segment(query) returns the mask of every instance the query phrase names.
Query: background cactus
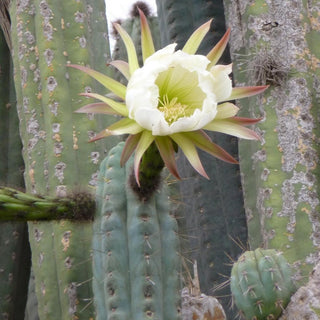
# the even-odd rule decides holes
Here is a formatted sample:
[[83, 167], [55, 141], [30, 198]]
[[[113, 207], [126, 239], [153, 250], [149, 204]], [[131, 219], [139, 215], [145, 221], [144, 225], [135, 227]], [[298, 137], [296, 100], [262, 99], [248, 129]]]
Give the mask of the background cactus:
[[257, 249], [254, 251], [247, 251], [240, 256], [237, 262], [235, 262], [232, 268], [230, 285], [234, 301], [243, 316], [247, 319], [254, 319], [258, 320], [271, 319], [277, 319], [280, 315], [288, 303], [292, 294], [294, 293], [295, 287], [292, 279], [291, 268], [282, 254], [273, 249], [265, 250]]
[[95, 223], [94, 246], [94, 268], [95, 302], [97, 307], [98, 319], [179, 319], [179, 308], [180, 268], [179, 243], [176, 220], [170, 215], [168, 198], [165, 183], [146, 201], [141, 201], [137, 195], [131, 188], [127, 181], [132, 173], [132, 162], [128, 163], [125, 168], [120, 168], [120, 158], [124, 143], [121, 143], [111, 150], [107, 158], [102, 162], [97, 191], [97, 215]]
[[[0, 317], [4, 319], [12, 319], [13, 317], [18, 320], [23, 319], [24, 315], [24, 310], [27, 298], [29, 274], [30, 272], [30, 250], [28, 242], [28, 233], [26, 223], [16, 222], [0, 222]], [[16, 103], [13, 81], [11, 56], [3, 34], [0, 29], [0, 102], [0, 145], [1, 149], [0, 158], [0, 184], [15, 187], [23, 188], [23, 160], [21, 154], [21, 144], [18, 127], [19, 126], [17, 113], [15, 105]]]
[[[23, 154], [26, 167], [25, 174], [26, 188], [29, 193], [47, 194], [51, 196], [63, 196], [70, 191], [92, 191], [96, 180], [99, 158], [103, 156], [104, 148], [102, 143], [88, 144], [89, 139], [98, 129], [97, 121], [78, 115], [74, 115], [73, 111], [85, 103], [84, 98], [78, 98], [79, 93], [88, 90], [94, 90], [95, 84], [85, 74], [78, 74], [66, 68], [67, 63], [88, 64], [107, 73], [105, 65], [108, 48], [104, 1], [94, 1], [89, 4], [85, 1], [35, 1], [26, 2], [18, 1], [11, 1], [10, 14], [12, 25], [12, 43], [14, 55], [15, 81], [20, 121], [20, 131], [24, 146]], [[94, 317], [91, 283], [92, 274], [91, 261], [91, 240], [92, 236], [91, 223], [62, 221], [58, 222], [29, 223], [29, 238], [32, 249], [32, 266], [34, 273], [39, 315], [41, 319], [72, 319], [79, 318], [88, 319]], [[107, 124], [113, 119], [99, 118]], [[113, 144], [112, 138], [107, 143]]]
[[257, 126], [257, 131], [262, 137], [261, 143], [240, 141], [240, 156], [249, 233], [250, 248], [262, 247], [279, 249], [296, 269], [296, 279], [307, 280], [307, 275], [318, 258], [320, 240], [319, 225], [319, 198], [318, 194], [319, 184], [318, 172], [319, 152], [319, 71], [314, 62], [319, 60], [319, 52], [313, 44], [319, 40], [317, 28], [320, 22], [318, 14], [319, 3], [315, 1], [280, 1], [272, 3], [265, 1], [242, 1], [240, 8], [236, 1], [224, 0], [228, 24], [231, 28], [231, 51], [234, 64], [234, 77], [237, 85], [253, 85], [267, 83], [270, 87], [263, 96], [241, 101], [243, 113], [264, 118]]

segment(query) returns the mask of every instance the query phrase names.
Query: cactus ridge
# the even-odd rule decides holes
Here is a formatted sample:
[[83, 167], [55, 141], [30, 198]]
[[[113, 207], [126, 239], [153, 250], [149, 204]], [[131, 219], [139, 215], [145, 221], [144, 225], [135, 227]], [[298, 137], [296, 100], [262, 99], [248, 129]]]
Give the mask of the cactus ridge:
[[231, 281], [230, 285], [234, 301], [242, 314], [248, 319], [277, 319], [280, 315], [288, 303], [292, 294], [294, 293], [295, 287], [292, 279], [291, 268], [282, 254], [273, 249], [265, 250], [257, 249], [254, 251], [248, 251], [241, 255], [239, 259], [233, 266], [231, 274]]
[[[176, 221], [170, 216], [167, 190], [163, 185], [146, 201], [139, 198], [128, 181], [132, 171], [132, 158], [123, 169], [120, 165], [120, 158], [124, 143], [122, 142], [111, 150], [107, 158], [102, 162], [97, 193], [97, 212], [94, 239], [94, 288], [95, 302], [97, 309], [97, 319], [123, 319], [127, 320], [144, 319], [179, 319], [179, 313], [178, 308], [180, 262], [178, 254], [179, 246]], [[103, 292], [105, 301], [103, 302], [99, 293]]]

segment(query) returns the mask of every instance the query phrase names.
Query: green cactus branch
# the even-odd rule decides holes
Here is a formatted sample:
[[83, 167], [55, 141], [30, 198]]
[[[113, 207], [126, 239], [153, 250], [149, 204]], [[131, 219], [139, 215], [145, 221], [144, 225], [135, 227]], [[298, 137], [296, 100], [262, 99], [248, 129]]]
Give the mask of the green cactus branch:
[[67, 219], [76, 221], [83, 220], [92, 220], [93, 218], [95, 207], [95, 202], [91, 194], [83, 192], [75, 193], [66, 198], [62, 198], [42, 197], [24, 193], [11, 188], [4, 187], [0, 187], [0, 221], [10, 221], [51, 220]]

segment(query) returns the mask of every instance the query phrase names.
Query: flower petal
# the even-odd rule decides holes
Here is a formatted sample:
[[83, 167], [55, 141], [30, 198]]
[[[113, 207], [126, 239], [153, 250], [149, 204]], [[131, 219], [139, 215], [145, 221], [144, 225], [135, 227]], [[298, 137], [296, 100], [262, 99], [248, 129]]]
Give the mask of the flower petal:
[[[214, 131], [223, 133], [250, 140], [260, 140], [260, 137], [253, 131], [243, 126], [253, 124], [259, 121], [260, 121], [260, 119], [256, 119], [242, 118], [233, 117], [227, 119], [215, 120], [210, 123], [204, 127], [205, 130]], [[242, 120], [242, 119], [247, 119], [243, 121]]]
[[175, 159], [175, 152], [174, 147], [172, 141], [169, 137], [165, 137], [159, 136], [155, 138], [155, 140], [156, 144], [162, 158], [166, 166], [173, 176], [174, 176], [178, 179], [180, 179], [180, 177], [178, 173], [177, 167]]
[[229, 98], [232, 92], [232, 82], [229, 76], [229, 75], [232, 71], [232, 64], [228, 64], [230, 65], [217, 65], [213, 66], [210, 70], [211, 75], [213, 76], [214, 82], [214, 86], [212, 90], [213, 90], [217, 100], [217, 102], [220, 102], [230, 100]]
[[221, 39], [207, 55], [207, 58], [211, 61], [208, 67], [209, 68], [210, 68], [216, 64], [218, 62], [222, 55], [226, 47], [230, 37], [230, 28], [228, 28], [228, 29], [224, 35]]
[[199, 47], [203, 39], [208, 32], [210, 28], [210, 25], [212, 21], [212, 19], [202, 25], [196, 30], [193, 33], [189, 38], [184, 46], [182, 50], [183, 52], [191, 54], [195, 54]]
[[220, 119], [229, 118], [235, 116], [239, 110], [239, 108], [235, 105], [229, 102], [227, 102], [217, 106], [217, 113], [214, 119]]
[[130, 79], [130, 75], [129, 64], [127, 62], [120, 60], [116, 60], [112, 61], [108, 64], [113, 66], [128, 80]]
[[124, 118], [113, 124], [99, 133], [93, 138], [89, 141], [92, 142], [98, 140], [102, 138], [114, 135], [131, 134], [136, 134], [144, 130], [143, 129], [143, 128], [138, 125], [135, 121], [128, 118]]
[[131, 38], [127, 32], [119, 25], [119, 24], [115, 23], [113, 25], [118, 32], [122, 39], [125, 45], [127, 51], [128, 59], [130, 74], [132, 75], [134, 71], [138, 69], [139, 65], [135, 47], [133, 42]]
[[232, 92], [230, 97], [227, 99], [230, 100], [240, 99], [243, 98], [248, 97], [259, 94], [265, 91], [269, 86], [268, 85], [266, 86], [256, 86], [242, 87], [238, 87], [232, 88]]
[[217, 158], [229, 163], [236, 164], [239, 162], [235, 159], [227, 152], [222, 148], [216, 144], [212, 142], [210, 138], [203, 130], [198, 130], [200, 131], [190, 132], [184, 133], [185, 136], [194, 143], [197, 147], [210, 154]]
[[115, 110], [117, 113], [123, 116], [128, 116], [128, 111], [126, 105], [122, 103], [118, 102], [106, 97], [99, 94], [93, 93], [82, 93], [79, 95], [97, 99], [105, 103]]
[[69, 64], [66, 66], [71, 67], [80, 70], [86, 73], [102, 84], [105, 87], [124, 100], [125, 99], [126, 91], [126, 86], [125, 86], [119, 82], [101, 73], [89, 68], [79, 65]]
[[126, 141], [121, 156], [120, 163], [121, 167], [125, 164], [132, 154], [136, 148], [140, 139], [142, 132], [139, 133], [134, 135], [129, 135], [129, 136]]
[[151, 32], [146, 18], [143, 12], [143, 11], [138, 8], [139, 14], [140, 14], [141, 30], [141, 44], [143, 61], [144, 61], [155, 52], [155, 50]]
[[179, 146], [194, 169], [200, 174], [206, 178], [209, 179], [209, 178], [204, 169], [200, 160], [198, 153], [194, 144], [185, 133], [176, 133], [170, 136]]
[[137, 184], [140, 186], [139, 177], [139, 170], [141, 159], [146, 150], [147, 150], [156, 137], [152, 136], [151, 132], [146, 130], [142, 132], [140, 139], [137, 145], [134, 160], [134, 172]]
[[94, 103], [86, 105], [75, 111], [73, 112], [78, 113], [85, 113], [100, 114], [119, 115], [121, 115], [119, 113], [112, 108], [107, 104], [102, 102], [97, 102], [99, 103]]

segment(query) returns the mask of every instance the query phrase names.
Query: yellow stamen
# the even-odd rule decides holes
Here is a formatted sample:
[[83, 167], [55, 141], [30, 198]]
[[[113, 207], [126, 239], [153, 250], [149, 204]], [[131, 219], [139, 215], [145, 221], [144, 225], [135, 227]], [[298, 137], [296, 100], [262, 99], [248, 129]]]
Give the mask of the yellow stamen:
[[165, 94], [162, 99], [163, 100], [159, 99], [159, 104], [158, 109], [162, 112], [164, 113], [165, 121], [166, 119], [167, 123], [171, 125], [173, 123], [179, 119], [179, 118], [191, 116], [193, 114], [194, 110], [191, 106], [179, 103], [177, 97], [175, 97], [170, 100], [169, 99], [167, 95], [168, 94]]

